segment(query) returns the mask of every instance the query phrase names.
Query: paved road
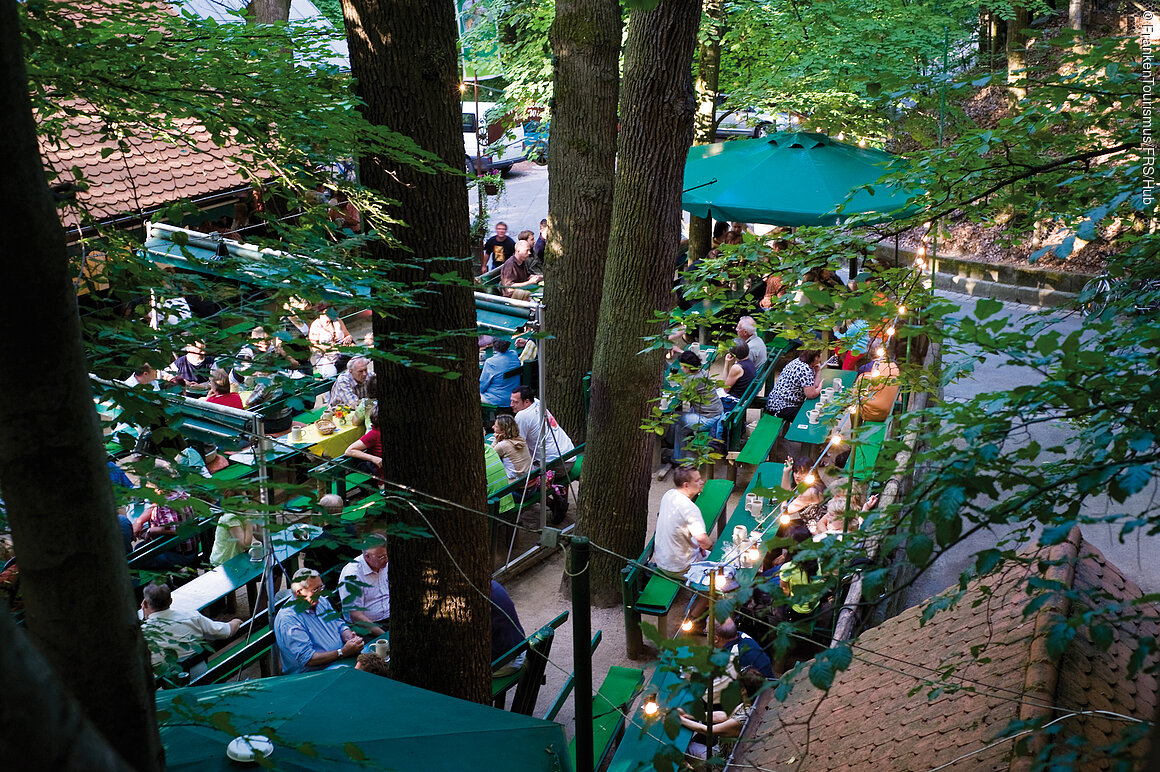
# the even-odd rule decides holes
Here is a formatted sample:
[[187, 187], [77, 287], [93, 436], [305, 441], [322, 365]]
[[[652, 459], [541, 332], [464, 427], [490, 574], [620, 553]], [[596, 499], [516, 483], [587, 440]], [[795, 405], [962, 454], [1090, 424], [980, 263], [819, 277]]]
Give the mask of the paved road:
[[[540, 219], [546, 216], [548, 209], [548, 168], [522, 162], [516, 166], [507, 179], [506, 191], [499, 197], [489, 197], [489, 222], [506, 221], [513, 235], [524, 228], [537, 232]], [[1085, 538], [1099, 549], [1146, 592], [1160, 592], [1160, 540], [1137, 531], [1121, 543], [1111, 526], [1089, 526], [1084, 529]], [[977, 551], [994, 545], [1003, 534], [991, 532], [977, 534], [944, 555], [916, 582], [908, 599], [912, 603], [918, 602], [955, 583], [961, 571], [970, 567]], [[1002, 356], [987, 356], [971, 375], [947, 387], [945, 397], [951, 400], [966, 400], [985, 392], [1005, 391], [1038, 378], [1038, 374], [1028, 368], [1008, 364]], [[1066, 425], [1050, 424], [1037, 427], [1032, 437], [1044, 447], [1060, 443], [1072, 429]], [[1065, 335], [1080, 327], [1080, 319], [1076, 314], [1062, 309], [1052, 310], [1053, 329]], [[1002, 314], [1015, 321], [1038, 309], [1017, 303], [1005, 305]], [[964, 314], [973, 312], [977, 298], [951, 293], [939, 293], [960, 305]], [[1087, 511], [1104, 513], [1112, 504], [1106, 497], [1087, 501]], [[1154, 484], [1127, 504], [1142, 507], [1144, 502], [1159, 492]], [[965, 349], [958, 356], [979, 356], [981, 351]]]

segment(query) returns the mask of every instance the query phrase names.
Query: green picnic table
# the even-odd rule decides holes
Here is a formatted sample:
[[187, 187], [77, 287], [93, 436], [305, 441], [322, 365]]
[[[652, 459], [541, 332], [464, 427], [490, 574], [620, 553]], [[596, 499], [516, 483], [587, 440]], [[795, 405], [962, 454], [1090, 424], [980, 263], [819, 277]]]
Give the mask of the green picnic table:
[[[820, 444], [825, 441], [831, 426], [831, 421], [825, 420], [825, 416], [815, 424], [810, 424], [807, 413], [817, 405], [821, 397], [805, 400], [794, 419], [785, 436], [787, 440], [807, 444]], [[837, 376], [843, 380], [843, 390], [849, 389], [852, 385], [857, 373], [838, 369], [826, 368], [821, 371], [823, 388], [828, 388]]]
[[[172, 595], [172, 608], [178, 610], [199, 611], [243, 587], [247, 587], [258, 580], [263, 573], [264, 561], [252, 561], [248, 553], [241, 553], [217, 567], [175, 590]], [[295, 556], [310, 545], [322, 532], [321, 527], [309, 525], [297, 525], [271, 535], [275, 562], [283, 563]], [[302, 540], [293, 535], [303, 529], [310, 535]], [[250, 598], [251, 609], [254, 598]]]

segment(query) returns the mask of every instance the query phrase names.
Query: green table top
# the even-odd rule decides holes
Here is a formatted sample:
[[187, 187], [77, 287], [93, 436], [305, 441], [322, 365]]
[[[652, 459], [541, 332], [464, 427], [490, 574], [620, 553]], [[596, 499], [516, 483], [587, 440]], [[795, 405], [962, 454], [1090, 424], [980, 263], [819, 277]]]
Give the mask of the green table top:
[[[833, 423], [832, 418], [841, 414], [832, 411], [831, 420], [827, 421], [825, 414], [817, 424], [810, 424], [807, 413], [815, 407], [819, 401], [820, 397], [806, 400], [802, 405], [785, 435], [787, 440], [808, 444], [820, 444], [824, 442]], [[827, 368], [821, 371], [823, 388], [829, 387], [836, 376], [843, 380], [843, 391], [851, 387], [857, 374], [853, 372]], [[837, 398], [841, 398], [841, 391]]]
[[[262, 574], [264, 563], [252, 561], [248, 553], [240, 553], [219, 566], [177, 589], [172, 594], [172, 608], [182, 610], [200, 610], [251, 582], [256, 581]], [[323, 532], [318, 526], [300, 525], [274, 534], [272, 538], [275, 561], [281, 563], [296, 555], [311, 544], [312, 540]], [[311, 535], [309, 539], [295, 539], [291, 532], [300, 528], [307, 528]]]

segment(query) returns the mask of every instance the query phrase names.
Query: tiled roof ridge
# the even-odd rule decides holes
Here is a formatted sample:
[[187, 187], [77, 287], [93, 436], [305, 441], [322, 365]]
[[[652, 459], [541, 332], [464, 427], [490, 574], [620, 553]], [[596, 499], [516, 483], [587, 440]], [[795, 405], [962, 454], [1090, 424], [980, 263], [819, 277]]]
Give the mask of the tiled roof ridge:
[[[1063, 654], [1053, 658], [1047, 643], [1050, 627], [1057, 617], [1067, 617], [1070, 612], [1070, 600], [1065, 593], [1051, 593], [1054, 597], [1038, 610], [1028, 652], [1028, 657], [1018, 718], [1022, 722], [1036, 722], [1041, 726], [1053, 717], [1054, 711], [1050, 706], [1055, 705], [1060, 672], [1060, 664]], [[1050, 563], [1044, 578], [1066, 588], [1073, 586], [1077, 561], [1083, 539], [1079, 526], [1074, 526], [1062, 543], [1051, 548], [1047, 557]], [[1048, 739], [1044, 732], [1036, 732], [1031, 735], [1027, 744], [1027, 753], [1013, 756], [1009, 769], [1013, 772], [1026, 772]]]

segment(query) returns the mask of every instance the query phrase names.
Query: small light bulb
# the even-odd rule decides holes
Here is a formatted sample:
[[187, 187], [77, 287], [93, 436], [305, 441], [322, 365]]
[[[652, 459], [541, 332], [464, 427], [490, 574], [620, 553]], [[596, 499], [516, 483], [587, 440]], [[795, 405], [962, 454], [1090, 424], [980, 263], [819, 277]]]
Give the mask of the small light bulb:
[[717, 591], [723, 591], [726, 587], [728, 582], [728, 578], [723, 571], [714, 574], [713, 576], [714, 586]]
[[461, 93], [466, 91], [466, 84], [464, 83], [460, 83], [459, 85], [459, 89]]
[[858, 410], [858, 406], [856, 405], [852, 405], [848, 408], [848, 412], [852, 415], [856, 414]]
[[885, 356], [886, 352], [885, 348], [881, 346], [876, 349], [876, 356], [881, 357]]
[[886, 329], [886, 334], [888, 338], [893, 336], [896, 332], [896, 331], [895, 327], [891, 326]]
[[835, 446], [840, 445], [842, 441], [842, 437], [841, 434], [835, 433], [830, 440], [831, 444]]
[[905, 315], [907, 311], [906, 307], [903, 303], [898, 306], [898, 314], [901, 316], [905, 316]]
[[931, 226], [931, 222], [928, 221], [923, 223], [923, 228], [929, 230]]
[[806, 484], [812, 485], [816, 479], [813, 473], [807, 473], [803, 479]]
[[693, 622], [690, 620], [685, 620], [681, 625], [681, 630], [684, 632], [691, 632], [693, 628]]
[[760, 554], [758, 548], [751, 548], [746, 551], [746, 559], [749, 565], [752, 566], [756, 565], [760, 558]]
[[840, 131], [837, 138], [840, 141], [844, 140], [845, 136], [844, 131]]
[[791, 520], [791, 516], [787, 513], [783, 513], [779, 518], [779, 522], [783, 525], [788, 525]]
[[643, 708], [643, 712], [648, 716], [652, 716], [656, 715], [659, 709], [658, 705], [655, 701], [651, 700], [644, 704]]
[[876, 367], [872, 369], [871, 373], [871, 377], [876, 379], [879, 375], [879, 369]]

